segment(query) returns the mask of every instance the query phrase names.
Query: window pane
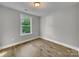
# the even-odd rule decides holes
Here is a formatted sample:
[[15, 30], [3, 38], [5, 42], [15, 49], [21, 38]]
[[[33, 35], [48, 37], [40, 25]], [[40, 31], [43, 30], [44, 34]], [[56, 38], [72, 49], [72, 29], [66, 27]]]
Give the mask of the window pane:
[[29, 17], [25, 16], [23, 19], [22, 25], [30, 25], [30, 21]]
[[30, 18], [29, 17], [24, 15], [22, 18], [22, 23], [21, 24], [22, 30], [22, 34], [25, 34], [26, 32], [26, 34], [31, 32], [30, 28], [31, 30], [30, 25]]
[[30, 33], [30, 25], [23, 25], [22, 28], [22, 32], [25, 33]]

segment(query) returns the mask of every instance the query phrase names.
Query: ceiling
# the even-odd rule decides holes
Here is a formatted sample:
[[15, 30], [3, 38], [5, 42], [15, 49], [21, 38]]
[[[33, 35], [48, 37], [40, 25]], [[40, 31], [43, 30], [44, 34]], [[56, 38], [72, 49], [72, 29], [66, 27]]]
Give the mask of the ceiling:
[[14, 9], [28, 13], [34, 15], [39, 16], [43, 16], [47, 15], [52, 12], [56, 10], [70, 6], [72, 6], [76, 4], [76, 2], [41, 2], [41, 3], [40, 7], [35, 8], [37, 7], [33, 7], [33, 3], [31, 2], [0, 2], [0, 4]]

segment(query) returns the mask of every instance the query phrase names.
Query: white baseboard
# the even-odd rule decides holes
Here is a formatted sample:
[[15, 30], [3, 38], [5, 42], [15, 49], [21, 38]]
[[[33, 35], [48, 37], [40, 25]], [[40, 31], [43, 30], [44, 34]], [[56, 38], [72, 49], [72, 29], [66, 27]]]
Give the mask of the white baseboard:
[[21, 44], [25, 42], [26, 42], [37, 39], [37, 38], [41, 38], [38, 36], [36, 37], [30, 38], [19, 42], [11, 44], [4, 46], [0, 47], [0, 50], [8, 48], [16, 45]]
[[51, 42], [53, 42], [60, 45], [73, 49], [78, 51], [79, 53], [79, 48], [78, 47], [74, 47], [70, 45], [63, 43], [53, 40], [50, 39], [45, 37], [39, 37], [46, 40], [47, 40]]

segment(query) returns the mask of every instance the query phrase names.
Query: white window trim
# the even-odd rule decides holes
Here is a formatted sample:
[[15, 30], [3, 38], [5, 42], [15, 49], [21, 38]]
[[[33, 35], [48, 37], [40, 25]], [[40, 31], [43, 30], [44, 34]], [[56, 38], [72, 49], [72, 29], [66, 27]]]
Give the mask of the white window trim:
[[20, 34], [21, 36], [30, 35], [32, 34], [32, 22], [32, 17], [31, 17], [27, 15], [26, 16], [30, 17], [30, 30], [31, 32], [29, 33], [22, 33], [22, 24], [21, 26], [22, 22], [23, 15], [24, 17], [25, 15], [25, 14], [21, 14], [20, 17]]

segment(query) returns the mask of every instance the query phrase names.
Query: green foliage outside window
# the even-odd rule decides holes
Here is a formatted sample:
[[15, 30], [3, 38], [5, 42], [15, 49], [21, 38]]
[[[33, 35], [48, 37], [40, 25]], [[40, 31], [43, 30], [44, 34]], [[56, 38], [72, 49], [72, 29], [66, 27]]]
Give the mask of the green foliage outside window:
[[22, 32], [25, 33], [30, 33], [30, 18], [28, 16], [24, 16], [22, 24]]

